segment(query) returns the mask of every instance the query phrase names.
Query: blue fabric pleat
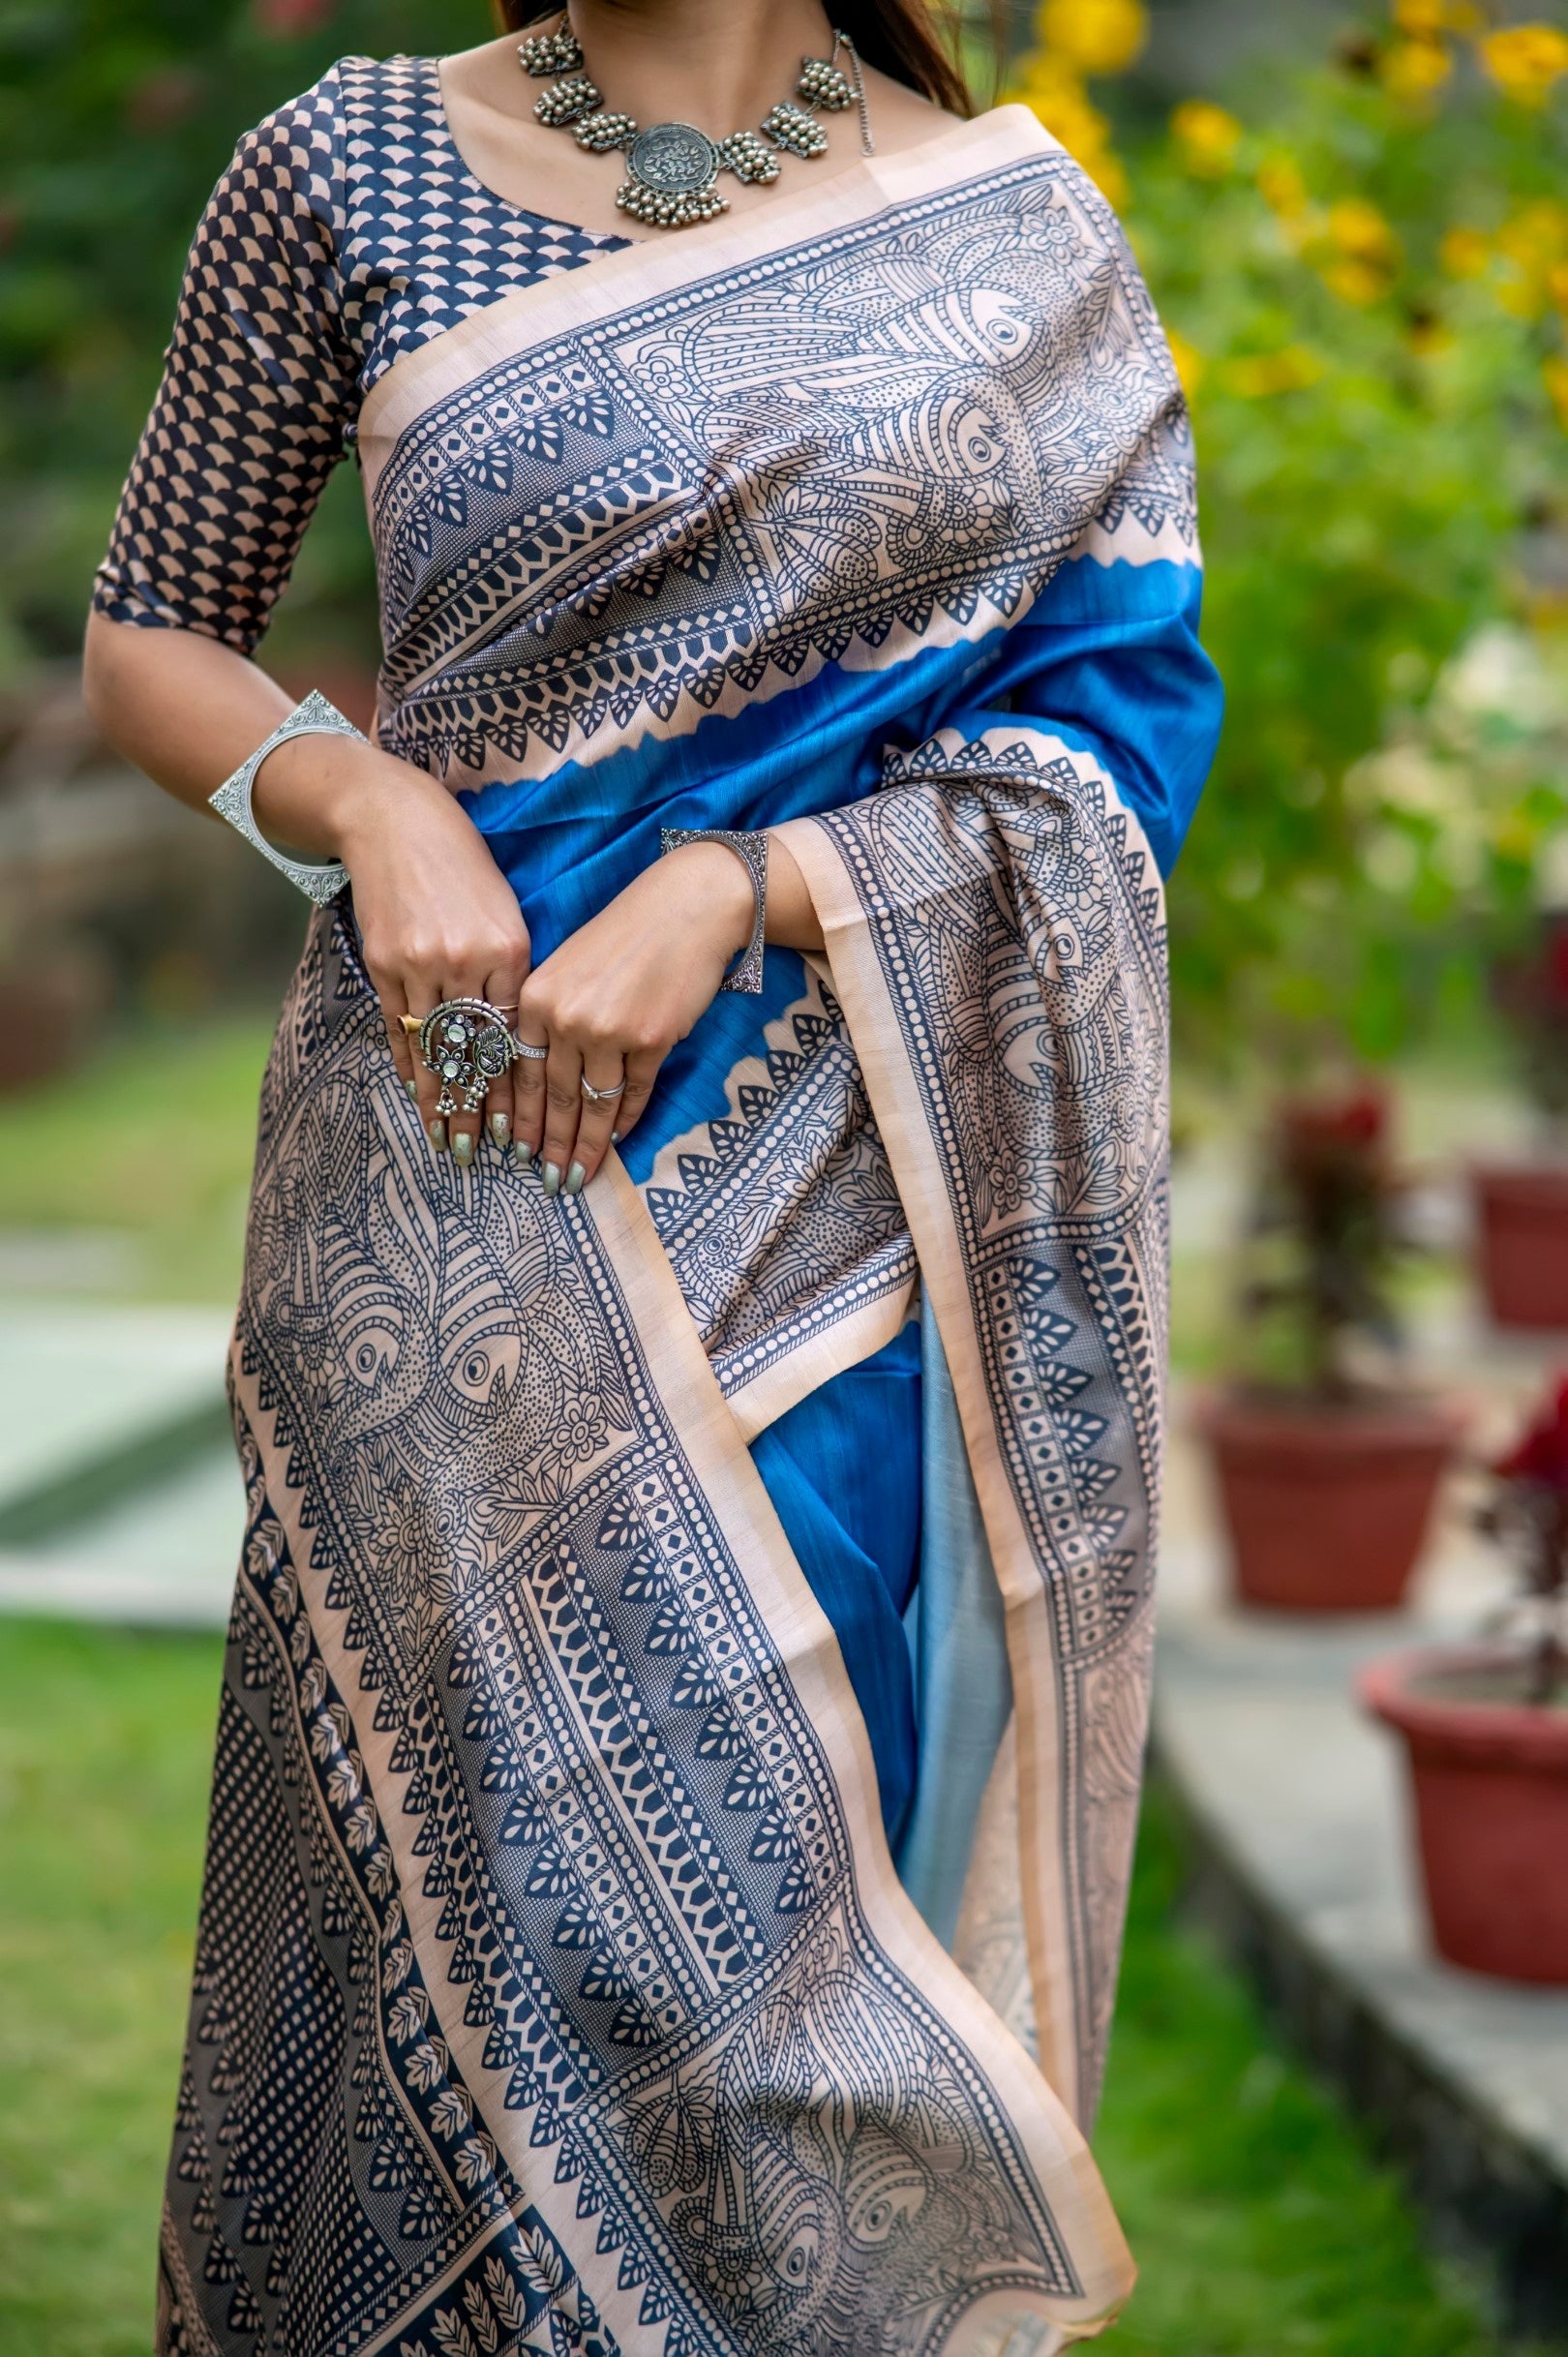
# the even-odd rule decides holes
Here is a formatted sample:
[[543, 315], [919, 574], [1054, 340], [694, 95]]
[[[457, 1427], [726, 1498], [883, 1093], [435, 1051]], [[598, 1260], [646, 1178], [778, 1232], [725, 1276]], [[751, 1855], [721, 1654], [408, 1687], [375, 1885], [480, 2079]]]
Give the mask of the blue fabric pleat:
[[922, 1382], [923, 1510], [918, 1585], [906, 1617], [919, 1727], [918, 1788], [894, 1855], [904, 1886], [935, 1936], [951, 1949], [980, 1804], [1012, 1707], [1004, 1604], [990, 1556], [949, 1370], [928, 1302], [922, 1304]]
[[919, 1570], [921, 1517], [920, 1327], [911, 1320], [882, 1351], [823, 1384], [756, 1437], [751, 1452], [799, 1565], [833, 1627], [869, 1737], [885, 1829], [892, 1847], [899, 1841], [915, 1789], [918, 1754], [913, 1666], [902, 1624]]

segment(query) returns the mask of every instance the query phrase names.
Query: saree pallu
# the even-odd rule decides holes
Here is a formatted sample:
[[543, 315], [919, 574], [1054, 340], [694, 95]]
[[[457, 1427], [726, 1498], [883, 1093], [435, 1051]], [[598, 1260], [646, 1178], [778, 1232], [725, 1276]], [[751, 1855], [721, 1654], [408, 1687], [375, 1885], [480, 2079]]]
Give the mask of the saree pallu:
[[[641, 1147], [570, 1200], [488, 1151], [470, 1170], [432, 1159], [391, 1067], [347, 904], [315, 921], [269, 1063], [231, 1383], [250, 1513], [228, 1645], [196, 1984], [163, 2241], [160, 2347], [184, 2353], [934, 2357], [1000, 2320], [1034, 2317], [1051, 2343], [1101, 2330], [1131, 2287], [1130, 2258], [1085, 2144], [1112, 2002], [1147, 1703], [1164, 1341], [1165, 999], [1161, 882], [1212, 736], [1212, 691], [1190, 640], [1197, 559], [1182, 401], [1146, 298], [1104, 206], [1028, 115], [1009, 109], [748, 216], [507, 297], [392, 368], [359, 429], [386, 633], [380, 738], [467, 795], [545, 952], [653, 856], [661, 823], [782, 827], [822, 919], [825, 957], [778, 960], [763, 1006], [722, 999], [670, 1062]], [[924, 1747], [900, 1877], [887, 1844], [865, 1715], [748, 1446], [804, 1399], [886, 1347], [918, 1313], [930, 1345], [921, 1613], [952, 1640], [920, 1661], [921, 1723], [965, 1721], [950, 1665], [980, 1644], [988, 1738], [951, 1778]]]

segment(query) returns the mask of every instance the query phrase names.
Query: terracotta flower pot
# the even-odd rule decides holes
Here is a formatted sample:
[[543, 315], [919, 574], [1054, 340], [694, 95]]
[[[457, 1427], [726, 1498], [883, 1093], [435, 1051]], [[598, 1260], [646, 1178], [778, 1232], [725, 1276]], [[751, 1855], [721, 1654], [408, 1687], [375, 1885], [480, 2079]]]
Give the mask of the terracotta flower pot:
[[1440, 1478], [1459, 1433], [1454, 1413], [1417, 1401], [1332, 1408], [1236, 1398], [1217, 1399], [1201, 1416], [1216, 1466], [1236, 1593], [1249, 1603], [1302, 1613], [1385, 1612], [1399, 1607], [1426, 1536]]
[[1568, 1708], [1486, 1699], [1520, 1670], [1516, 1659], [1480, 1647], [1409, 1653], [1371, 1664], [1356, 1681], [1365, 1707], [1405, 1737], [1425, 1889], [1433, 1945], [1442, 1956], [1464, 1969], [1521, 1981], [1568, 1986]]
[[1543, 1163], [1480, 1167], [1472, 1174], [1477, 1211], [1479, 1274], [1492, 1319], [1501, 1326], [1538, 1329], [1568, 1328], [1568, 1167]]

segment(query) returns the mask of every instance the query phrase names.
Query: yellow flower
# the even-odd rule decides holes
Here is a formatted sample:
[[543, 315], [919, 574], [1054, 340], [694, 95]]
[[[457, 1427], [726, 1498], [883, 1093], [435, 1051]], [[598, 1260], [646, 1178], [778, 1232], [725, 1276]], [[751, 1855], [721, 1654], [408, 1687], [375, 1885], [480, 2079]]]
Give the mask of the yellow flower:
[[1556, 263], [1548, 273], [1548, 290], [1552, 303], [1568, 317], [1568, 263]]
[[1140, 54], [1148, 37], [1148, 15], [1144, 0], [1042, 0], [1038, 19], [1041, 39], [1049, 49], [1086, 75], [1117, 74], [1132, 64]]
[[1206, 372], [1207, 364], [1203, 356], [1190, 342], [1175, 331], [1167, 329], [1167, 340], [1173, 361], [1184, 391], [1190, 400], [1193, 397]]
[[1234, 359], [1224, 373], [1230, 389], [1245, 398], [1262, 398], [1306, 388], [1318, 380], [1325, 372], [1324, 363], [1314, 354], [1300, 345], [1291, 345], [1270, 353]]
[[1490, 241], [1481, 230], [1457, 224], [1444, 234], [1439, 251], [1441, 266], [1447, 275], [1457, 279], [1469, 279], [1481, 276], [1486, 270], [1491, 253]]
[[1543, 365], [1543, 372], [1548, 391], [1561, 426], [1568, 432], [1568, 359], [1558, 353], [1548, 356]]
[[1548, 304], [1553, 268], [1568, 257], [1568, 206], [1545, 197], [1522, 208], [1497, 231], [1496, 246], [1510, 267], [1496, 288], [1499, 301], [1514, 317], [1536, 318]]
[[1568, 71], [1568, 34], [1550, 24], [1537, 22], [1507, 26], [1485, 35], [1477, 45], [1483, 64], [1507, 96], [1524, 105], [1541, 105], [1556, 80]]
[[1024, 61], [1024, 78], [1009, 95], [1031, 107], [1040, 121], [1095, 181], [1113, 207], [1124, 205], [1130, 193], [1126, 172], [1110, 144], [1109, 123], [1094, 106], [1075, 73], [1059, 59], [1038, 53]]
[[1482, 12], [1471, 0], [1394, 0], [1393, 20], [1400, 31], [1415, 40], [1436, 40], [1444, 31], [1470, 34], [1479, 30], [1484, 22]]
[[1277, 155], [1266, 159], [1257, 170], [1257, 186], [1265, 200], [1278, 217], [1287, 222], [1299, 220], [1308, 210], [1309, 195], [1304, 178], [1294, 160], [1288, 156]]
[[1340, 253], [1364, 263], [1390, 267], [1400, 259], [1399, 241], [1390, 224], [1374, 205], [1363, 198], [1341, 199], [1329, 209], [1326, 234]]
[[1171, 128], [1181, 149], [1185, 166], [1198, 177], [1221, 178], [1231, 169], [1244, 132], [1241, 123], [1225, 109], [1206, 101], [1191, 100], [1176, 106], [1171, 118]]
[[1326, 264], [1320, 272], [1325, 284], [1342, 299], [1358, 307], [1367, 308], [1378, 301], [1388, 290], [1388, 280], [1383, 272], [1359, 259], [1346, 258]]
[[1452, 71], [1452, 61], [1447, 48], [1440, 41], [1418, 39], [1396, 44], [1385, 52], [1380, 68], [1384, 86], [1396, 100], [1419, 103], [1444, 84]]

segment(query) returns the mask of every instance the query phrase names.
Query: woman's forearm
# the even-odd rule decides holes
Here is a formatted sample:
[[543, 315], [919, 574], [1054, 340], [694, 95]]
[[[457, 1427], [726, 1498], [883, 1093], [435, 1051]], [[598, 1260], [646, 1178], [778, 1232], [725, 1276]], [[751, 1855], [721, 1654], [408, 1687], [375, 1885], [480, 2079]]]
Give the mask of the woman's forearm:
[[[101, 735], [166, 791], [194, 808], [204, 809], [209, 797], [287, 716], [293, 701], [274, 680], [235, 650], [191, 630], [118, 624], [95, 613], [89, 619], [84, 654], [84, 687], [89, 712]], [[356, 739], [313, 735], [286, 741], [268, 757], [256, 778], [252, 803], [257, 824], [271, 841], [317, 860], [346, 856], [357, 818], [372, 796], [383, 806], [389, 789], [443, 793], [437, 781]]]
[[826, 941], [800, 867], [784, 840], [775, 831], [769, 837], [768, 895], [766, 917], [766, 939], [770, 943], [807, 952], [822, 952]]

